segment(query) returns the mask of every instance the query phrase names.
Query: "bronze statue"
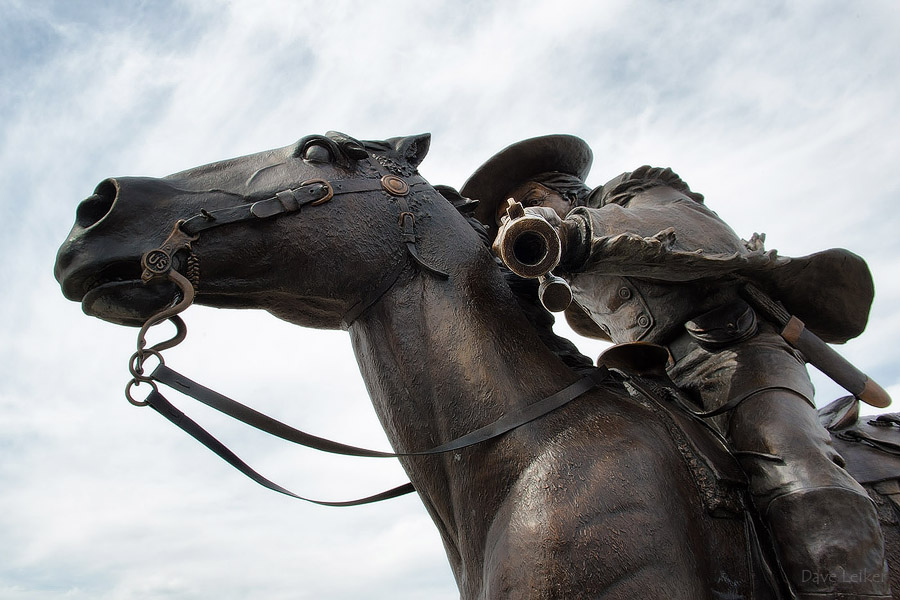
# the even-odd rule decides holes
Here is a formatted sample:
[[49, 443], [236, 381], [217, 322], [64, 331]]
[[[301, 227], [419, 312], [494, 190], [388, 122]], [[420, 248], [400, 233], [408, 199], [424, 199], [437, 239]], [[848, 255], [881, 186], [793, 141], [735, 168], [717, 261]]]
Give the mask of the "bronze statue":
[[[843, 459], [833, 448], [829, 433], [819, 424], [803, 356], [779, 334], [786, 323], [774, 323], [754, 305], [769, 298], [758, 286], [767, 288], [827, 340], [843, 342], [863, 331], [872, 297], [871, 278], [863, 260], [841, 249], [790, 262], [764, 250], [760, 235], [743, 242], [673, 170], [646, 166], [620, 175], [593, 191], [583, 183], [591, 164], [591, 149], [577, 137], [558, 135], [531, 139], [509, 146], [486, 162], [461, 189], [462, 195], [480, 200], [478, 216], [502, 235], [515, 222], [505, 218], [508, 197], [527, 207], [524, 211], [543, 218], [558, 231], [563, 248], [556, 272], [569, 282], [575, 300], [566, 314], [575, 331], [616, 343], [649, 342], [666, 346], [671, 357], [667, 375], [683, 390], [688, 391], [708, 417], [717, 416], [719, 426], [749, 477], [752, 501], [772, 534], [782, 571], [798, 598], [843, 597], [875, 598], [889, 595], [882, 536], [872, 499], [843, 467]], [[810, 577], [808, 573], [866, 573], [874, 576], [868, 579]]]
[[[531, 310], [519, 284], [505, 275], [486, 246], [491, 234], [467, 218], [474, 205], [448, 189], [435, 189], [417, 172], [431, 139], [426, 135], [363, 142], [335, 133], [307, 136], [290, 146], [183, 171], [163, 178], [117, 178], [104, 180], [78, 208], [74, 228], [58, 253], [55, 273], [67, 298], [81, 302], [85, 313], [116, 323], [141, 327], [139, 348], [132, 361], [131, 401], [146, 382], [157, 396], [157, 380], [143, 371], [143, 360], [183, 338], [145, 348], [142, 332], [195, 302], [218, 307], [262, 309], [299, 326], [348, 330], [370, 397], [394, 449], [441, 534], [462, 598], [659, 598], [691, 600], [721, 598], [780, 598], [784, 587], [773, 567], [768, 535], [748, 508], [746, 478], [715, 431], [680, 407], [676, 395], [655, 376], [587, 365], [546, 332], [550, 316]], [[520, 424], [474, 445], [435, 455], [412, 455], [512, 417]], [[551, 412], [530, 414], [536, 407], [586, 381], [578, 393]], [[175, 421], [188, 418], [171, 408]]]

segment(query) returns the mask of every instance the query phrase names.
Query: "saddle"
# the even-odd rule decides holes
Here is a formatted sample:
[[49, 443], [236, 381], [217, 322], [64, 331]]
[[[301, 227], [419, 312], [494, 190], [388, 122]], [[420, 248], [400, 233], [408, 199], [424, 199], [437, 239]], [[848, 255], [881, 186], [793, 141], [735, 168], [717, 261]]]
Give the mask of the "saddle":
[[[746, 485], [746, 477], [725, 440], [708, 425], [667, 375], [665, 369], [668, 353], [662, 346], [640, 342], [612, 346], [598, 358], [598, 363], [621, 374], [633, 397], [650, 405], [670, 426], [670, 432], [684, 455], [703, 491], [710, 512], [715, 513], [724, 508], [720, 492], [722, 488], [738, 489]], [[818, 410], [819, 421], [831, 435], [835, 450], [844, 458], [846, 470], [861, 484], [871, 486], [892, 500], [900, 516], [900, 412], [859, 418], [859, 400], [853, 396], [845, 396]]]
[[898, 516], [900, 516], [900, 413], [888, 413], [871, 417], [859, 418], [859, 402], [854, 396], [845, 396], [818, 410], [820, 423], [830, 432], [835, 450], [844, 458], [846, 470], [862, 485], [869, 486], [890, 500]]
[[698, 417], [691, 403], [670, 379], [664, 369], [670, 355], [665, 347], [643, 342], [633, 342], [612, 346], [598, 358], [597, 363], [620, 377], [632, 398], [657, 416], [664, 425], [690, 471], [708, 513], [715, 517], [728, 518], [742, 518], [745, 510], [744, 494], [748, 485], [747, 477], [725, 439], [703, 419]]

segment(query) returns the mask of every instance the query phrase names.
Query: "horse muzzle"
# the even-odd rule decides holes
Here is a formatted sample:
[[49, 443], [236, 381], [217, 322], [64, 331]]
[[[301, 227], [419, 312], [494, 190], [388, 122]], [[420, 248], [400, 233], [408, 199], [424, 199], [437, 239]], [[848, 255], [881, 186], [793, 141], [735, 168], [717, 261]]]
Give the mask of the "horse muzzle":
[[[141, 326], [150, 317], [182, 301], [185, 296], [179, 285], [166, 277], [147, 283], [142, 279], [143, 268], [140, 256], [135, 251], [143, 239], [162, 239], [154, 226], [136, 227], [128, 216], [138, 210], [151, 210], [151, 207], [122, 205], [120, 195], [130, 187], [139, 187], [142, 191], [162, 186], [153, 182], [160, 180], [130, 178], [122, 180], [107, 179], [97, 186], [96, 191], [79, 205], [74, 226], [57, 253], [54, 274], [66, 299], [81, 303], [86, 314], [120, 325]], [[187, 271], [186, 256], [173, 256], [173, 269]], [[152, 213], [160, 212], [156, 206]], [[148, 242], [147, 247], [155, 245]]]

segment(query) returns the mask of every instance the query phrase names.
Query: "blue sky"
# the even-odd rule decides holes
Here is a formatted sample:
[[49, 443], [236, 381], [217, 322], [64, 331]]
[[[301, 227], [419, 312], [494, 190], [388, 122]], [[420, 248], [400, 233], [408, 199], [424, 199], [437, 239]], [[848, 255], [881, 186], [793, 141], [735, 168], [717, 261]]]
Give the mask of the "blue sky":
[[[0, 308], [0, 597], [12, 599], [377, 598], [456, 598], [457, 594], [437, 533], [414, 497], [359, 510], [307, 506], [254, 486], [156, 416], [125, 404], [122, 392], [136, 332], [85, 317], [77, 304], [64, 301], [51, 274], [55, 251], [72, 225], [76, 204], [108, 175], [162, 175], [217, 160], [288, 144], [306, 134], [335, 129], [366, 140], [431, 131], [433, 146], [420, 171], [430, 182], [460, 186], [479, 164], [508, 143], [549, 132], [581, 135], [594, 149], [593, 186], [644, 163], [674, 167], [741, 236], [766, 231], [768, 247], [795, 257], [830, 247], [847, 247], [868, 259], [877, 287], [868, 332], [840, 350], [900, 398], [900, 302], [898, 220], [900, 136], [900, 7], [894, 2], [570, 2], [555, 0], [477, 2], [292, 2], [284, 1], [56, 2], [0, 0], [0, 211], [7, 229], [0, 242], [4, 280]], [[168, 359], [175, 368], [306, 429], [352, 443], [385, 448], [387, 444], [366, 398], [345, 333], [300, 330], [264, 314], [193, 307], [185, 314], [191, 335]], [[288, 447], [192, 407], [191, 412], [273, 479], [310, 496], [338, 498], [365, 494], [404, 481], [396, 464], [329, 457]], [[822, 404], [841, 392], [814, 372]], [[576, 337], [581, 349], [593, 355], [601, 346]]]

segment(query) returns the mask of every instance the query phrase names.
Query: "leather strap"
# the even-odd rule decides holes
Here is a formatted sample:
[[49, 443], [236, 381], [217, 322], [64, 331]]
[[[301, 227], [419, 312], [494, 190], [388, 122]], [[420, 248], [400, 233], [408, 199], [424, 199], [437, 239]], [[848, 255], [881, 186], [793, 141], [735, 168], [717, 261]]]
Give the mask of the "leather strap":
[[379, 284], [369, 298], [362, 300], [350, 308], [350, 310], [342, 317], [342, 325], [345, 330], [349, 328], [359, 317], [383, 297], [387, 291], [393, 287], [406, 267], [408, 263], [407, 257], [406, 256], [399, 262], [398, 262], [393, 271], [388, 274]]
[[[609, 376], [606, 368], [599, 368], [553, 395], [526, 406], [474, 431], [439, 446], [423, 451], [396, 453], [365, 449], [329, 440], [303, 432], [244, 405], [195, 382], [160, 363], [148, 379], [164, 384], [250, 426], [297, 444], [335, 454], [378, 458], [433, 455], [459, 450], [493, 439], [559, 408], [596, 387]], [[146, 400], [154, 409], [254, 481], [272, 490], [300, 499], [329, 506], [353, 506], [391, 498], [414, 491], [413, 485], [408, 484], [362, 499], [344, 502], [323, 502], [301, 497], [259, 475], [210, 434], [172, 405], [154, 388]]]
[[[351, 308], [342, 319], [342, 327], [347, 330], [359, 317], [378, 302], [388, 290], [392, 288], [406, 267], [410, 259], [423, 270], [441, 279], [449, 279], [448, 274], [427, 264], [418, 252], [416, 245], [417, 235], [415, 228], [415, 216], [410, 210], [405, 196], [398, 196], [397, 201], [400, 209], [399, 224], [401, 228], [401, 242], [405, 245], [406, 255], [387, 276], [385, 276], [374, 291]], [[410, 187], [414, 187], [426, 182], [416, 182]]]
[[414, 262], [424, 270], [441, 279], [448, 279], [449, 275], [445, 272], [435, 268], [425, 262], [418, 252], [416, 247], [417, 237], [415, 226], [415, 215], [411, 212], [404, 195], [397, 198], [401, 212], [399, 218], [402, 229], [401, 239], [407, 248], [407, 252]]
[[150, 375], [150, 379], [168, 386], [220, 412], [257, 429], [296, 444], [326, 452], [343, 455], [365, 457], [396, 457], [393, 453], [370, 450], [336, 442], [312, 435], [294, 428], [191, 380], [161, 363]]
[[[333, 196], [371, 191], [384, 190], [381, 180], [360, 178], [334, 181], [312, 180], [302, 183], [299, 187], [283, 190], [266, 199], [212, 211], [204, 211], [185, 220], [181, 225], [181, 229], [190, 235], [196, 235], [205, 230], [228, 224], [257, 219], [266, 219], [283, 214], [301, 210], [304, 206], [325, 202]], [[423, 184], [425, 180], [420, 177], [412, 177], [410, 186]]]
[[363, 498], [347, 501], [321, 501], [300, 496], [260, 475], [218, 440], [179, 410], [157, 391], [153, 390], [146, 399], [147, 404], [168, 420], [193, 437], [232, 466], [251, 479], [264, 487], [297, 499], [320, 505], [338, 507], [356, 506], [393, 498], [415, 491], [414, 487], [409, 483], [393, 488], [384, 492]]
[[746, 400], [760, 393], [771, 391], [784, 391], [800, 397], [808, 403], [813, 404], [811, 400], [804, 395], [790, 387], [780, 386], [773, 385], [759, 388], [730, 399], [724, 404], [716, 409], [704, 412], [695, 411], [688, 409], [694, 416], [702, 418], [709, 418], [720, 415], [735, 409]]
[[858, 442], [872, 447], [883, 452], [895, 455], [900, 457], [900, 444], [890, 441], [878, 438], [868, 434], [866, 431], [858, 428], [853, 428], [833, 433], [835, 436], [847, 441]]
[[366, 449], [326, 439], [301, 431], [223, 395], [192, 380], [161, 363], [150, 375], [150, 379], [168, 386], [226, 415], [255, 428], [290, 442], [310, 448], [339, 455], [378, 458], [390, 458], [433, 455], [462, 449], [497, 437], [559, 408], [595, 387], [609, 376], [606, 368], [599, 368], [553, 395], [508, 414], [487, 425], [444, 444], [426, 450], [397, 453]]
[[[188, 218], [181, 225], [181, 229], [190, 235], [195, 235], [205, 230], [227, 224], [258, 219], [266, 219], [283, 214], [298, 211], [305, 206], [325, 202], [333, 196], [372, 191], [385, 190], [380, 179], [356, 178], [336, 181], [312, 180], [302, 183], [299, 187], [283, 190], [266, 199], [212, 211], [203, 211], [198, 215]], [[414, 176], [406, 179], [410, 187], [427, 185], [427, 181], [419, 176]]]

